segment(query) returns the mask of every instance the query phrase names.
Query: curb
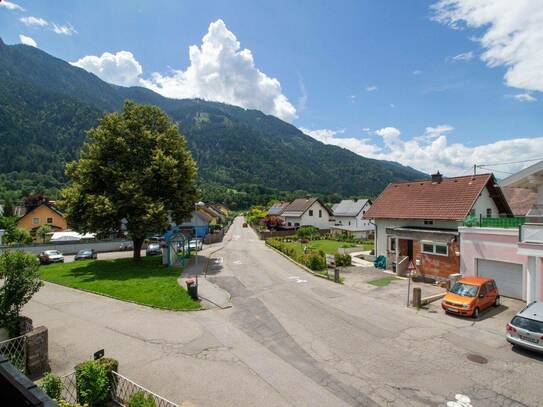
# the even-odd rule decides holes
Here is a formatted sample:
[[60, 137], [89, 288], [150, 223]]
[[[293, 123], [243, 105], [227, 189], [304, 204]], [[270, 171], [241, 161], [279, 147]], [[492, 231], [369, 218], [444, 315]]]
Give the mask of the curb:
[[[333, 283], [335, 283], [334, 281], [326, 276], [323, 275], [315, 272], [307, 267], [299, 263], [282, 252], [268, 244], [265, 240], [265, 245], [291, 262], [296, 265], [303, 270], [317, 277], [324, 279]], [[336, 284], [344, 284], [340, 282]]]

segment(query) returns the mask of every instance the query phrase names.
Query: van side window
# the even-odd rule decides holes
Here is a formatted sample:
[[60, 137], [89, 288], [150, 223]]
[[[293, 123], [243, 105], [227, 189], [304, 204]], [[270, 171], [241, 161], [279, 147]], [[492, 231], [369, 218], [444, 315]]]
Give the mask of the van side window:
[[487, 293], [487, 291], [486, 284], [483, 284], [480, 289], [479, 295], [486, 295]]

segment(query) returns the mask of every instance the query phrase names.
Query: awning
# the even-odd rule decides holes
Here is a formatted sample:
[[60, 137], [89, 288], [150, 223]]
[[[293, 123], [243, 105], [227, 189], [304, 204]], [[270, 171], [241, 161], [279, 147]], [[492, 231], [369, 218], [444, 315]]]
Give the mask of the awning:
[[446, 229], [433, 229], [427, 228], [405, 227], [394, 227], [390, 228], [386, 228], [387, 235], [396, 237], [401, 239], [414, 240], [423, 240], [442, 241], [446, 242], [456, 238], [459, 234], [458, 230]]

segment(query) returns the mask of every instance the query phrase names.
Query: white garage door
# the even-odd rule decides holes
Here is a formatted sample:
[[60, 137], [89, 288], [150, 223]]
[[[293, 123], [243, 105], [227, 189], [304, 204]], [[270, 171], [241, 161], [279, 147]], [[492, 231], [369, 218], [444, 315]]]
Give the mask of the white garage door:
[[513, 298], [523, 299], [522, 280], [522, 265], [511, 263], [497, 261], [478, 259], [477, 264], [478, 276], [492, 278], [496, 281], [500, 295]]

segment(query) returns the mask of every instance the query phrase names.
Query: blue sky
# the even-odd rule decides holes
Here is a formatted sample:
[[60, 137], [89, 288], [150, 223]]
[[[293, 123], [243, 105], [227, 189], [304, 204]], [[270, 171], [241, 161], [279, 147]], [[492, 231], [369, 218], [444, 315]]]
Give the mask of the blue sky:
[[[467, 173], [473, 164], [485, 164], [543, 157], [543, 51], [540, 45], [543, 38], [543, 4], [538, 0], [519, 0], [512, 4], [506, 0], [380, 1], [273, 1], [60, 1], [52, 2], [17, 0], [9, 2], [1, 0], [0, 7], [0, 35], [6, 43], [35, 43], [41, 49], [90, 71], [114, 84], [146, 86], [170, 97], [200, 97], [259, 109], [287, 120], [319, 140], [344, 147], [366, 156], [399, 161], [425, 171], [440, 169], [449, 175]], [[520, 164], [496, 169], [511, 171], [520, 168]], [[510, 39], [520, 32], [519, 41]]]

